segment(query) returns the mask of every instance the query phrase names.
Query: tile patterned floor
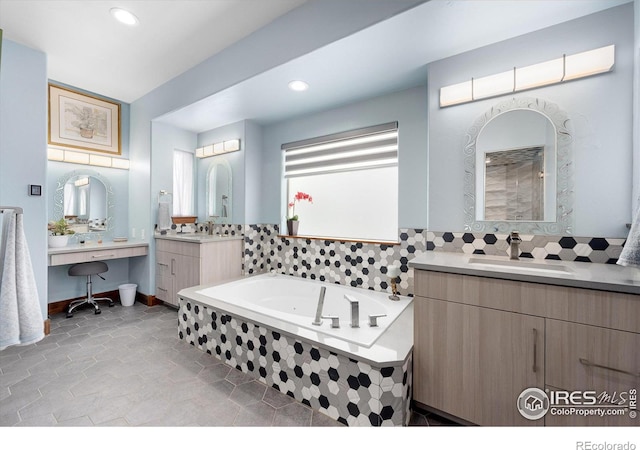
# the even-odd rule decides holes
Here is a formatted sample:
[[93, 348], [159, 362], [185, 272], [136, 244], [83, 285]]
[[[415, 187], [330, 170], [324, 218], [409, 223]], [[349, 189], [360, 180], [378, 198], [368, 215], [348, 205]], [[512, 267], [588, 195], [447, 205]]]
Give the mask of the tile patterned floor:
[[[0, 352], [0, 426], [229, 426], [341, 426], [338, 422], [253, 379], [178, 339], [176, 310], [165, 306], [147, 307], [137, 303], [131, 307], [102, 307], [102, 314], [96, 316], [89, 310], [80, 310], [69, 320], [62, 314], [51, 317], [51, 333], [37, 344], [21, 347], [11, 347]], [[411, 418], [411, 425], [422, 426], [443, 424], [437, 417], [416, 413]]]

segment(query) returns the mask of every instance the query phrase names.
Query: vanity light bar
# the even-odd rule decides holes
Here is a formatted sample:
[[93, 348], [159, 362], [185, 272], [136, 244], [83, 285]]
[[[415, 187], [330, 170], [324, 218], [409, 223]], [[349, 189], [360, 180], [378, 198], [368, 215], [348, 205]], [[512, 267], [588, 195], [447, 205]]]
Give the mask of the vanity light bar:
[[469, 81], [440, 88], [440, 108], [507, 94], [543, 86], [551, 85], [611, 71], [615, 62], [615, 45], [611, 45], [589, 51], [561, 57], [541, 63], [519, 68], [481, 78], [473, 78]]
[[86, 153], [50, 147], [48, 149], [48, 160], [70, 163], [113, 168], [129, 170], [130, 166], [130, 161], [127, 159]]
[[240, 150], [240, 139], [234, 139], [230, 140], [221, 142], [207, 145], [203, 147], [196, 148], [195, 155], [199, 158], [204, 158], [209, 157]]

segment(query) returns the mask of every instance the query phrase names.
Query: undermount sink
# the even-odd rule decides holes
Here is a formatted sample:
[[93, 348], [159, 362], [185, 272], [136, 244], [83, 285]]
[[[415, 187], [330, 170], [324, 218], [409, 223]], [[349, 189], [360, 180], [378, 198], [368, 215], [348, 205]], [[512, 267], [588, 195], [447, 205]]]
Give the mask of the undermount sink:
[[569, 274], [572, 272], [570, 268], [559, 264], [558, 265], [546, 263], [538, 263], [521, 260], [499, 259], [476, 257], [469, 258], [468, 263], [473, 266], [503, 270], [508, 269], [513, 269], [519, 271], [537, 273], [560, 274]]

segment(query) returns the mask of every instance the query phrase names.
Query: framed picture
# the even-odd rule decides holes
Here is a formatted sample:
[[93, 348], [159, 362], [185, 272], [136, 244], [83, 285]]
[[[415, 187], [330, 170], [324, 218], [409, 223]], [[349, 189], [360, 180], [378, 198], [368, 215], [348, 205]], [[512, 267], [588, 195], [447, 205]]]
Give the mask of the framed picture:
[[50, 145], [121, 155], [120, 131], [120, 104], [57, 86], [49, 84], [49, 130], [48, 141]]

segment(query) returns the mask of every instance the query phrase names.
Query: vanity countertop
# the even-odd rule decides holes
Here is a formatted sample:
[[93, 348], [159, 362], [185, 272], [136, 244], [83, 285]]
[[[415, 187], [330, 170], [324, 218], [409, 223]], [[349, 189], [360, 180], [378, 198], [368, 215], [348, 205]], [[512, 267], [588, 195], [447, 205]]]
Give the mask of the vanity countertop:
[[166, 234], [164, 235], [158, 234], [153, 235], [157, 239], [173, 240], [177, 241], [197, 243], [202, 243], [224, 241], [237, 240], [241, 240], [245, 238], [241, 235], [211, 235], [200, 233], [193, 233], [177, 234]]
[[610, 264], [546, 260], [538, 260], [523, 258], [517, 261], [510, 261], [508, 257], [503, 257], [487, 255], [471, 255], [459, 253], [428, 251], [410, 261], [409, 267], [416, 269], [476, 276], [556, 285], [635, 294], [640, 295], [640, 269]]

